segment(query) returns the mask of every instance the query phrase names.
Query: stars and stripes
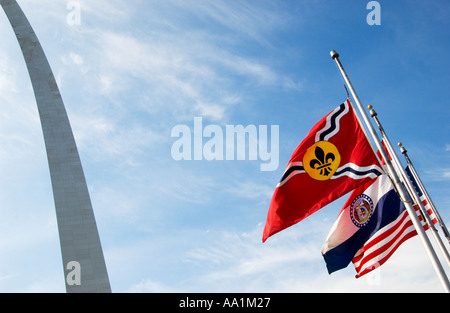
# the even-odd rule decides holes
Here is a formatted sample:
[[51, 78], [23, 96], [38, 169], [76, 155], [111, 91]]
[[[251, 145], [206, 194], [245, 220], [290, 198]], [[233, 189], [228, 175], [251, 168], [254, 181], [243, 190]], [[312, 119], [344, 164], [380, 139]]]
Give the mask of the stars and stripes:
[[[407, 211], [405, 210], [395, 220], [378, 231], [367, 241], [354, 257], [352, 261], [357, 272], [356, 278], [358, 278], [368, 273], [382, 265], [389, 259], [402, 243], [418, 234]], [[418, 206], [414, 205], [417, 214], [423, 226], [424, 230], [428, 230], [429, 226], [425, 222], [421, 214]], [[432, 218], [433, 224], [437, 223], [436, 218]], [[425, 199], [423, 202], [427, 203]]]

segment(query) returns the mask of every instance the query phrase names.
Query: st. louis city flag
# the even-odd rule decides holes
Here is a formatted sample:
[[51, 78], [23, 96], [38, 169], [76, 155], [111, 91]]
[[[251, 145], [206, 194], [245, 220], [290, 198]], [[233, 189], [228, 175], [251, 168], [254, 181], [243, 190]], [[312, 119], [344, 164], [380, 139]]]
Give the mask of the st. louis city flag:
[[297, 223], [326, 205], [352, 190], [360, 185], [372, 180], [382, 173], [378, 160], [353, 110], [350, 98], [337, 108], [320, 120], [311, 130], [294, 152], [282, 178], [275, 190], [271, 201], [263, 236], [263, 243], [269, 237], [278, 232]]

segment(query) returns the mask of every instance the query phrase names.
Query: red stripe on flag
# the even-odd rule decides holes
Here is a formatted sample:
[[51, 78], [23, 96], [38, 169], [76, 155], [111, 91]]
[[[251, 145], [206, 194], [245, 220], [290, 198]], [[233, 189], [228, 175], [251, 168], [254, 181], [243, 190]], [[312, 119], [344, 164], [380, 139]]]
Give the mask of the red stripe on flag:
[[[378, 262], [378, 266], [380, 266], [386, 262], [398, 248], [402, 243], [409, 239], [413, 237], [418, 233], [414, 229], [414, 231], [408, 233], [404, 235], [400, 241], [396, 244], [388, 254], [379, 260], [376, 262]], [[356, 279], [368, 273], [377, 267], [373, 266], [362, 271], [356, 275]], [[361, 265], [360, 268], [362, 267]]]
[[[363, 246], [361, 254], [353, 258], [352, 262], [354, 263], [357, 272], [356, 279], [366, 274], [385, 263], [389, 258], [397, 249], [400, 245], [410, 238], [414, 237], [417, 233], [409, 216], [407, 211], [404, 211], [398, 220], [385, 227], [381, 232], [373, 237]], [[425, 226], [420, 215], [419, 216], [421, 223], [425, 230], [429, 228], [427, 224]], [[370, 253], [366, 254], [370, 249], [378, 247], [379, 247]], [[388, 238], [396, 232], [398, 232], [393, 238]], [[371, 266], [366, 266], [371, 263], [375, 264]], [[387, 251], [388, 253], [384, 255]]]
[[408, 214], [403, 214], [403, 216], [393, 225], [384, 231], [379, 234], [378, 236], [374, 237], [370, 240], [364, 245], [364, 250], [366, 251], [378, 244], [382, 241], [384, 240], [397, 230], [398, 227], [403, 223], [404, 223], [405, 219], [409, 218]]

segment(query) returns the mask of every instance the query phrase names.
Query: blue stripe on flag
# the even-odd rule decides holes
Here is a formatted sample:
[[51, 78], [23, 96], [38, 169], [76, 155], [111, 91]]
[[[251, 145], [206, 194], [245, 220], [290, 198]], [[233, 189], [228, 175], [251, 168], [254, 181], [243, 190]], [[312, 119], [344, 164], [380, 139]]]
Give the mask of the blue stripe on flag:
[[328, 272], [331, 273], [344, 268], [350, 263], [357, 252], [372, 235], [381, 228], [394, 221], [405, 208], [403, 204], [400, 200], [394, 189], [392, 189], [381, 197], [376, 206], [372, 216], [367, 224], [358, 230], [355, 234], [338, 246], [326, 252], [323, 256], [327, 266]]
[[423, 194], [416, 181], [408, 165], [405, 169], [405, 171], [413, 185], [416, 191], [420, 198]]

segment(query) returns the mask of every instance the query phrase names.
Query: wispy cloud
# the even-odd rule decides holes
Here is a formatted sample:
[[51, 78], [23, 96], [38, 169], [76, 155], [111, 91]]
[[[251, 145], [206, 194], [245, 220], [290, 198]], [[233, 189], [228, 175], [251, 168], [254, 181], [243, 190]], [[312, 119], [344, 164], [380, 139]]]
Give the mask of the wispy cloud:
[[182, 292], [184, 291], [168, 286], [167, 286], [158, 282], [155, 282], [149, 279], [146, 279], [132, 286], [127, 290], [126, 290], [122, 292], [131, 293], [175, 293]]
[[13, 67], [9, 66], [10, 62], [7, 55], [4, 53], [0, 53], [0, 97], [2, 97], [11, 93], [16, 93], [17, 91], [16, 82], [15, 84], [16, 78], [16, 72]]
[[[320, 252], [327, 223], [322, 223], [318, 220], [305, 221], [284, 233], [277, 234], [277, 238], [272, 238], [272, 242], [267, 242], [263, 244], [258, 240], [262, 232], [262, 224], [258, 226], [249, 232], [240, 234], [228, 232], [224, 232], [219, 236], [215, 236], [216, 240], [201, 248], [190, 250], [186, 256], [186, 263], [208, 265], [193, 286], [203, 286], [206, 290], [220, 292], [342, 292], [342, 290], [357, 292], [368, 290], [375, 292], [399, 292], [409, 290], [433, 292], [441, 291], [437, 279], [418, 238], [411, 239], [401, 247], [391, 259], [380, 268], [360, 279], [354, 279], [355, 272], [351, 264], [345, 269], [329, 275]], [[416, 268], [424, 269], [422, 273], [417, 273]], [[422, 281], [424, 285], [416, 283], [417, 279]]]
[[[113, 98], [134, 90], [139, 86], [141, 106], [154, 114], [176, 110], [176, 119], [191, 119], [192, 115], [202, 115], [218, 121], [226, 119], [233, 111], [236, 105], [250, 100], [245, 98], [245, 88], [261, 85], [286, 88], [292, 90], [301, 90], [301, 83], [290, 77], [280, 73], [272, 60], [255, 55], [251, 57], [247, 53], [234, 49], [238, 45], [262, 41], [266, 34], [274, 32], [286, 26], [287, 19], [280, 16], [280, 12], [273, 12], [274, 7], [267, 1], [266, 5], [220, 1], [175, 1], [155, 2], [150, 5], [151, 10], [145, 13], [145, 24], [140, 23], [144, 15], [135, 7], [124, 9], [120, 1], [100, 1], [96, 2], [80, 1], [82, 20], [81, 26], [71, 27], [59, 20], [59, 28], [70, 36], [63, 39], [70, 42], [70, 52], [61, 57], [66, 70], [58, 66], [57, 77], [62, 86], [67, 86], [67, 80], [77, 80], [76, 76], [67, 73], [67, 66], [77, 67], [84, 81], [80, 87], [96, 95]], [[129, 32], [127, 27], [118, 27], [134, 19], [143, 27], [139, 31]], [[67, 10], [54, 6], [54, 17], [67, 14]], [[217, 24], [230, 32], [217, 31]], [[235, 36], [237, 32], [244, 33], [244, 37]], [[101, 18], [96, 15], [109, 16], [107, 20]]]
[[450, 179], [450, 169], [444, 169], [443, 168], [442, 173], [443, 178], [448, 179]]
[[[336, 80], [334, 69], [328, 70], [322, 58], [313, 58], [328, 44], [343, 39], [336, 31], [330, 38], [324, 30], [334, 26], [347, 27], [346, 12], [333, 11], [338, 5], [314, 1], [298, 2], [203, 0], [125, 1], [119, 0], [78, 0], [81, 11], [81, 25], [71, 26], [66, 23], [68, 0], [19, 0], [43, 45], [58, 81], [80, 151], [114, 291], [121, 292], [274, 292], [441, 291], [418, 240], [413, 239], [402, 246], [389, 261], [371, 277], [355, 280], [352, 266], [329, 276], [319, 251], [335, 216], [318, 214], [261, 244], [262, 231], [270, 199], [280, 174], [261, 174], [258, 161], [173, 161], [170, 152], [172, 127], [177, 124], [191, 125], [194, 116], [204, 116], [204, 125], [280, 123], [283, 159], [288, 158], [307, 126], [301, 122], [329, 104], [322, 87], [305, 92], [307, 83], [331, 88], [330, 80]], [[30, 81], [13, 33], [4, 15], [0, 14], [2, 44], [0, 55], [0, 165], [2, 180], [0, 232], [5, 240], [1, 241], [0, 291], [64, 291], [56, 221], [43, 139]], [[416, 144], [418, 166], [426, 167], [424, 178], [438, 183], [449, 180], [450, 175], [442, 144], [424, 146]], [[364, 25], [373, 34], [385, 34], [389, 26], [376, 29]], [[367, 40], [383, 56], [380, 41]], [[364, 23], [365, 12], [351, 17]], [[303, 53], [309, 54], [310, 64], [301, 59]], [[309, 16], [309, 24], [302, 24], [304, 14]], [[409, 24], [398, 15], [402, 28]], [[414, 31], [401, 40], [414, 39]], [[355, 30], [362, 39], [368, 32]], [[299, 106], [286, 107], [298, 100]], [[312, 94], [320, 100], [309, 101]], [[447, 81], [437, 72], [440, 81]], [[446, 199], [445, 190], [439, 197]], [[438, 51], [448, 51], [443, 45]], [[430, 86], [423, 80], [425, 90]]]
[[203, 20], [208, 18], [231, 32], [234, 37], [237, 34], [244, 36], [246, 40], [253, 40], [265, 45], [269, 44], [264, 37], [277, 29], [285, 27], [289, 24], [290, 16], [284, 14], [280, 11], [276, 11], [277, 7], [273, 2], [267, 1], [259, 1], [258, 4], [244, 1], [236, 2], [232, 2], [219, 0], [195, 1], [181, 1], [175, 0], [170, 2], [174, 5], [182, 7], [186, 11], [191, 12], [196, 15], [198, 19]]
[[88, 151], [93, 158], [99, 161], [109, 160], [109, 162], [116, 160], [120, 160], [130, 165], [136, 165], [142, 157], [145, 150], [162, 142], [167, 141], [167, 138], [157, 133], [153, 132], [150, 128], [143, 125], [125, 125], [121, 124], [122, 118], [114, 119], [98, 112], [83, 112], [81, 116], [79, 112], [72, 112], [71, 117], [73, 129], [76, 130], [75, 135], [77, 143], [80, 149]]
[[[264, 282], [273, 278], [278, 275], [284, 275], [280, 269], [292, 266], [296, 263], [321, 262], [320, 248], [314, 247], [317, 233], [313, 236], [313, 232], [304, 233], [300, 236], [304, 239], [299, 246], [298, 232], [287, 232], [281, 236], [283, 240], [274, 239], [275, 244], [262, 244], [261, 240], [263, 224], [260, 224], [249, 232], [238, 234], [230, 232], [224, 232], [213, 242], [208, 243], [205, 247], [194, 249], [188, 252], [185, 261], [194, 264], [209, 264], [208, 269], [199, 279], [198, 285], [215, 287], [220, 292], [232, 291], [249, 292], [258, 292], [261, 285], [267, 292], [267, 286]], [[279, 286], [273, 285], [271, 291], [276, 292]]]
[[249, 199], [259, 199], [263, 202], [267, 203], [270, 199], [272, 195], [274, 190], [273, 186], [254, 181], [246, 180], [248, 181], [241, 181], [235, 182], [231, 184], [226, 187], [226, 191], [235, 196], [244, 198]]
[[[224, 51], [218, 47], [202, 41], [194, 34], [188, 34], [182, 38], [178, 37], [167, 36], [164, 42], [143, 40], [127, 34], [104, 32], [99, 34], [99, 47], [97, 58], [102, 61], [96, 73], [101, 73], [97, 84], [114, 93], [123, 92], [131, 88], [133, 79], [138, 79], [142, 82], [146, 82], [146, 93], [152, 109], [156, 107], [160, 110], [164, 108], [177, 108], [177, 116], [207, 115], [216, 120], [223, 119], [238, 101], [242, 101], [243, 94], [236, 94], [235, 83], [236, 76], [246, 84], [253, 83], [265, 85], [283, 85], [289, 88], [299, 88], [292, 80], [285, 77], [281, 77], [266, 64]], [[196, 43], [193, 47], [190, 42]]]

